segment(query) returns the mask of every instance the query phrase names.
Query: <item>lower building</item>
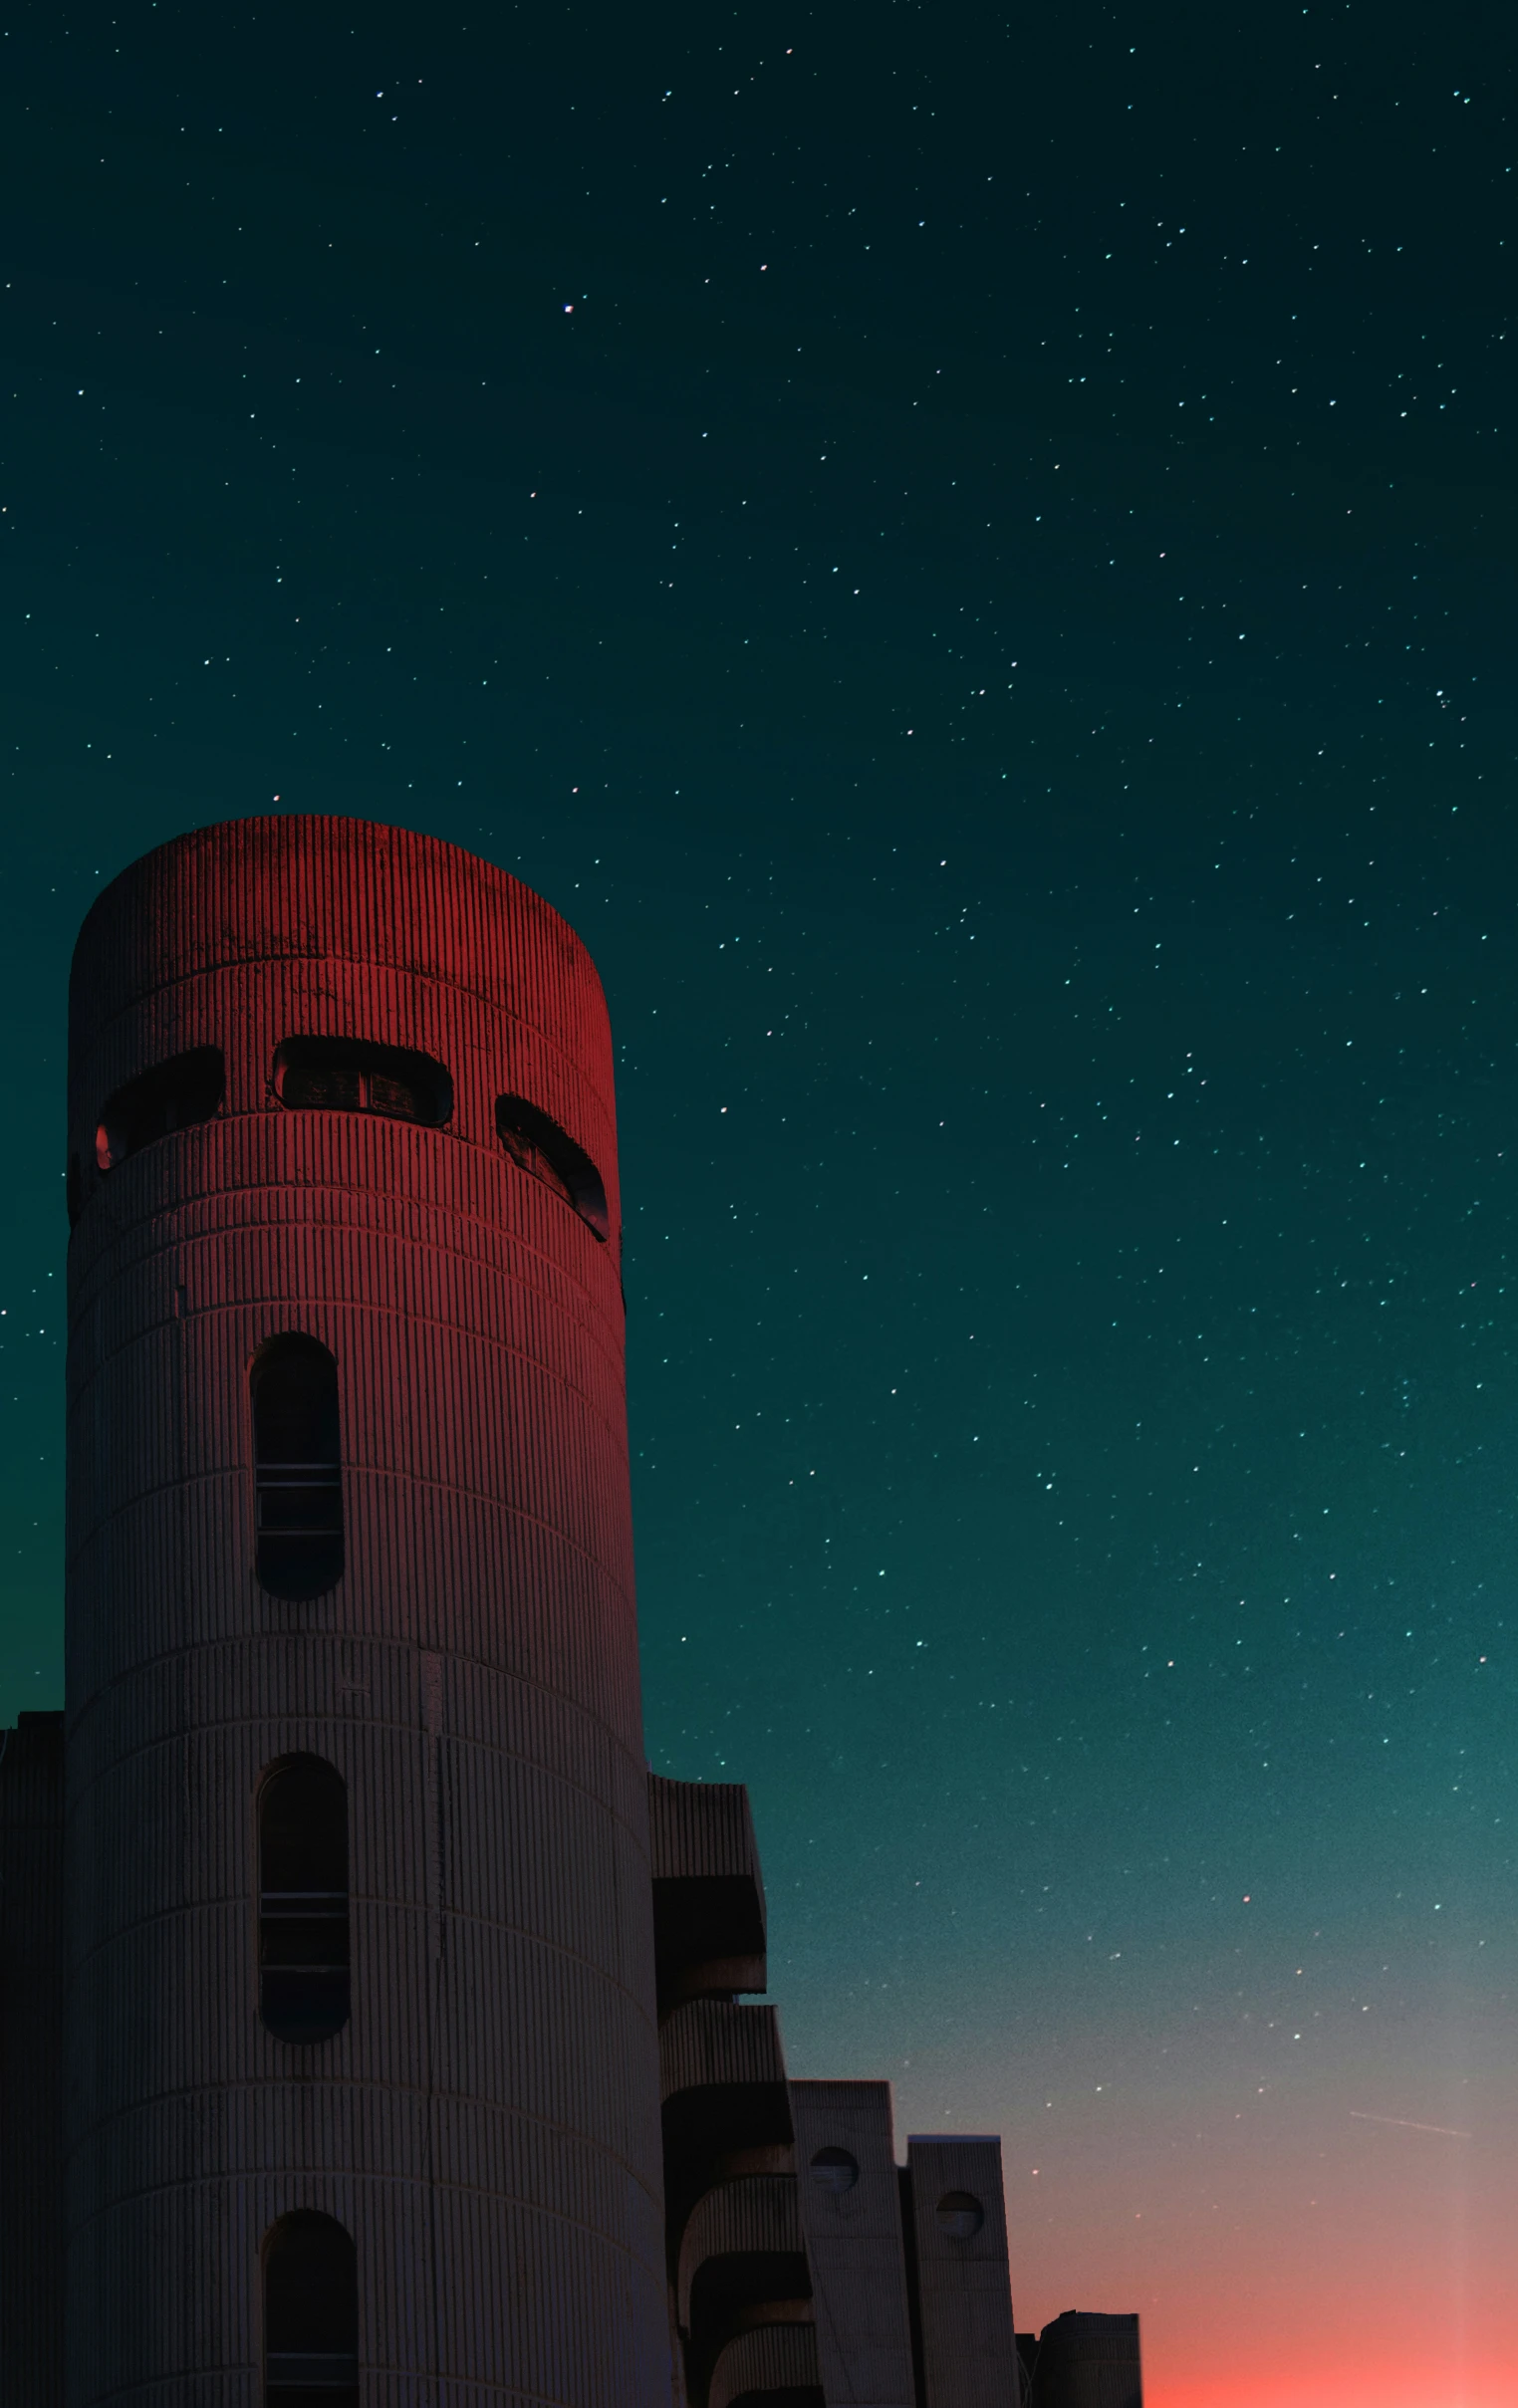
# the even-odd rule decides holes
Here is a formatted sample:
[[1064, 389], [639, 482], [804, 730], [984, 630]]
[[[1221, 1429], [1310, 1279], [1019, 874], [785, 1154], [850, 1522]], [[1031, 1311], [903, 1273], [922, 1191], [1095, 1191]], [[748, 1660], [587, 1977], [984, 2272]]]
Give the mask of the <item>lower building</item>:
[[748, 2408], [783, 2400], [788, 2408], [1014, 2408], [1019, 2399], [999, 2140], [956, 2135], [909, 2138], [905, 2167], [896, 2164], [888, 2083], [788, 2079], [776, 2011], [745, 1996], [766, 1988], [764, 1894], [745, 1790], [737, 1787], [649, 1780], [668, 2258], [676, 2399], [690, 2408]]
[[1138, 2314], [1113, 2314], [1068, 2310], [1042, 2329], [1035, 2363], [1032, 2394], [1033, 2408], [1141, 2408], [1138, 2321]]
[[1032, 2332], [1018, 2332], [1015, 2337], [1019, 2366], [1021, 2408], [1030, 2408], [1038, 2349], [1038, 2335]]

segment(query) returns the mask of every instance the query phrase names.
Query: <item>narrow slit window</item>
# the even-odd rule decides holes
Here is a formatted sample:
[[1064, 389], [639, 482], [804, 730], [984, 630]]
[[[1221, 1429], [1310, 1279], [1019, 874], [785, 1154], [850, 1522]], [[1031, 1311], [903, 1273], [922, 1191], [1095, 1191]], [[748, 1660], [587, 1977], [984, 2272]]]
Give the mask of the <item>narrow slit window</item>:
[[608, 1239], [610, 1224], [604, 1184], [594, 1162], [565, 1130], [539, 1107], [516, 1095], [501, 1095], [496, 1102], [496, 1131], [507, 1154], [518, 1166], [547, 1185], [572, 1208], [603, 1243]]
[[315, 2211], [299, 2210], [281, 2217], [268, 2234], [264, 2250], [265, 2408], [358, 2408], [358, 2292], [356, 2249], [350, 2233], [333, 2219]]
[[285, 1040], [276, 1051], [273, 1084], [278, 1100], [288, 1109], [322, 1109], [365, 1113], [440, 1127], [452, 1116], [453, 1084], [443, 1066], [422, 1053], [355, 1039], [299, 1035]]
[[297, 1757], [271, 1770], [259, 1795], [259, 2009], [264, 2026], [278, 2039], [299, 2044], [331, 2039], [348, 2021], [351, 2003], [347, 1792], [335, 1767], [315, 1757]]
[[220, 1106], [224, 1093], [224, 1062], [220, 1049], [207, 1046], [185, 1052], [151, 1068], [114, 1092], [102, 1109], [96, 1133], [96, 1162], [99, 1172], [108, 1173], [147, 1145], [173, 1132], [211, 1118]]
[[318, 1340], [297, 1332], [271, 1339], [255, 1359], [251, 1376], [255, 1471], [256, 1568], [259, 1581], [271, 1594], [289, 1599], [312, 1598], [330, 1589], [342, 1574], [345, 1561], [337, 1363]]

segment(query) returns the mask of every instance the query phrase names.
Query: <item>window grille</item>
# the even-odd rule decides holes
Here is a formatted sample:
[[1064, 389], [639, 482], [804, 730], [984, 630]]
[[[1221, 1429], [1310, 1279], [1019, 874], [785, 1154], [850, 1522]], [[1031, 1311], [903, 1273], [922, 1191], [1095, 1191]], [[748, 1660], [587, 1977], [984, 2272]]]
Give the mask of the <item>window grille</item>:
[[516, 1095], [501, 1095], [496, 1103], [497, 1136], [512, 1161], [549, 1187], [574, 1209], [601, 1242], [608, 1240], [610, 1224], [604, 1184], [594, 1162], [567, 1132], [539, 1107]]
[[337, 1364], [328, 1350], [312, 1337], [293, 1332], [272, 1339], [256, 1357], [251, 1374], [255, 1475], [256, 1566], [259, 1581], [271, 1594], [290, 1599], [311, 1598], [331, 1589], [343, 1572], [345, 1557]]
[[335, 2220], [317, 2212], [297, 2210], [280, 2218], [267, 2236], [264, 2249], [265, 2408], [358, 2408], [358, 2293], [356, 2250], [350, 2234]]
[[208, 1046], [186, 1051], [149, 1069], [114, 1092], [102, 1108], [96, 1134], [96, 1169], [107, 1174], [145, 1146], [177, 1130], [209, 1119], [218, 1109], [224, 1096], [224, 1062], [220, 1049]]
[[316, 1757], [295, 1757], [271, 1770], [259, 1794], [259, 2010], [264, 2025], [277, 2039], [304, 2044], [329, 2039], [348, 2022], [351, 2003], [347, 1792], [338, 1770]]
[[286, 1109], [319, 1109], [366, 1113], [439, 1127], [452, 1116], [453, 1083], [442, 1066], [424, 1054], [355, 1039], [300, 1035], [286, 1039], [275, 1053], [273, 1091]]

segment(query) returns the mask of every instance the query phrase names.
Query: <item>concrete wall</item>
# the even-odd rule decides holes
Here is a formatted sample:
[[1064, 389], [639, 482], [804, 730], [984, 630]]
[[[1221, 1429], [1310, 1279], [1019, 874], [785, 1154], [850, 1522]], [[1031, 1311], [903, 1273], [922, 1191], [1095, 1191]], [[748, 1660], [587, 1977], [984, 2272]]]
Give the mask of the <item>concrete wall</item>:
[[[78, 944], [71, 1000], [70, 1464], [68, 1617], [71, 2407], [249, 2408], [260, 2396], [260, 2241], [282, 2211], [307, 2206], [341, 2219], [357, 2242], [365, 2402], [645, 2408], [668, 2399], [651, 1916], [632, 1563], [611, 1040], [595, 969], [559, 916], [504, 873], [430, 840], [358, 822], [248, 820], [178, 840], [129, 868], [97, 901]], [[346, 2029], [319, 2045], [275, 2041], [257, 2014], [254, 1813], [263, 1770], [292, 1751], [335, 1764], [349, 1787], [354, 2008]], [[294, 1604], [266, 1594], [255, 1574], [248, 1366], [265, 1339], [295, 1329], [318, 1337], [339, 1365], [347, 1568], [329, 1594]], [[344, 1036], [420, 1050], [445, 1066], [456, 1097], [444, 1128], [351, 1110], [287, 1109], [270, 1089], [275, 1048], [293, 1035]], [[226, 1094], [215, 1115], [98, 1171], [93, 1146], [103, 1100], [151, 1066], [202, 1045], [223, 1049]], [[609, 1240], [502, 1148], [493, 1117], [502, 1092], [529, 1098], [598, 1165], [609, 1199]]]
[[[995, 2137], [910, 2137], [907, 2156], [923, 2408], [1008, 2408], [1020, 2398], [1020, 2378], [1013, 2330], [1000, 2143]], [[970, 2201], [980, 2221], [960, 2205]]]
[[1067, 2310], [1041, 2330], [1033, 2391], [1034, 2408], [1141, 2408], [1139, 2319], [1137, 2313], [1115, 2314]]
[[0, 2408], [59, 2408], [62, 2399], [64, 2318], [63, 2274], [62, 2099], [64, 1743], [62, 1714], [23, 1713], [16, 1729], [0, 1732]]
[[897, 2172], [893, 2150], [890, 2087], [884, 2081], [812, 2079], [791, 2082], [801, 2217], [813, 2279], [819, 2362], [828, 2408], [913, 2408], [914, 2392]]

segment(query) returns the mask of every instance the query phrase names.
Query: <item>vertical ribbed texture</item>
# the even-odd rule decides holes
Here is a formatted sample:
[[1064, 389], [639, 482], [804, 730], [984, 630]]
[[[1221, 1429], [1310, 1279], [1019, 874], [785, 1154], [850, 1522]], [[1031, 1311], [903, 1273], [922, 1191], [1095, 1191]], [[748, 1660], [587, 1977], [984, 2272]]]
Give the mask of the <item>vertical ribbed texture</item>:
[[708, 2263], [756, 2253], [803, 2259], [805, 2248], [799, 2216], [795, 2173], [787, 2171], [730, 2176], [705, 2193], [686, 2222], [676, 2268], [676, 2312], [681, 2328], [691, 2329], [691, 2292], [696, 2278]]
[[0, 1731], [0, 2408], [59, 2408], [63, 2395], [64, 2283], [63, 2278], [62, 2119], [64, 1722], [62, 1714], [22, 1714], [15, 1730]]
[[679, 2007], [665, 2021], [660, 2035], [661, 2092], [665, 2100], [700, 2089], [759, 2086], [785, 2092], [786, 2072], [777, 2012], [773, 2007], [699, 1999]]
[[[812, 2275], [820, 2369], [828, 2408], [915, 2408], [897, 2173], [893, 2151], [890, 2087], [885, 2081], [801, 2080], [790, 2083], [801, 2218]], [[845, 2149], [859, 2165], [858, 2179], [846, 2189], [827, 2188], [811, 2171], [819, 2151]]]
[[740, 1784], [685, 1783], [649, 1775], [650, 1861], [653, 1879], [743, 1878], [752, 1883], [762, 1931], [764, 1923], [764, 1893], [747, 1787]]
[[[635, 1648], [610, 1029], [593, 965], [559, 916], [504, 873], [434, 841], [351, 821], [262, 820], [197, 833], [146, 856], [100, 897], [79, 941], [71, 1000], [70, 1142], [86, 1198], [71, 1250], [68, 1665], [70, 2408], [148, 2399], [161, 2408], [255, 2408], [260, 2390], [258, 2244], [278, 2213], [311, 2205], [342, 2219], [357, 2242], [365, 2408], [648, 2407], [668, 2400], [646, 1798]], [[334, 2041], [300, 2047], [273, 2041], [256, 2016], [253, 1803], [263, 1767], [295, 1750], [335, 1763], [350, 1792], [354, 2014]], [[255, 1582], [248, 1363], [267, 1337], [292, 1328], [317, 1336], [339, 1364], [347, 1569], [330, 1595], [279, 1603]], [[276, 1046], [303, 1033], [370, 1039], [431, 1055], [453, 1080], [456, 1109], [442, 1130], [346, 1112], [283, 1109], [269, 1088]], [[226, 1056], [223, 1109], [98, 1175], [94, 1123], [108, 1093], [169, 1055], [214, 1043]], [[607, 1187], [611, 1243], [503, 1152], [493, 1126], [500, 1092], [536, 1102], [592, 1157]]]
[[711, 2375], [707, 2408], [811, 2408], [822, 2400], [814, 2331], [810, 2323], [776, 2323], [745, 2332], [729, 2342], [719, 2356]]
[[[1020, 2379], [1013, 2330], [1000, 2145], [998, 2137], [912, 2137], [908, 2141], [907, 2167], [913, 2214], [915, 2271], [925, 2408], [1004, 2408], [1019, 2398]], [[961, 2193], [976, 2202], [984, 2218], [979, 2230], [966, 2238], [945, 2229], [939, 2213], [941, 2202]]]
[[1142, 2408], [1138, 2314], [1113, 2314], [1067, 2310], [1041, 2331], [1033, 2392], [1034, 2408]]

